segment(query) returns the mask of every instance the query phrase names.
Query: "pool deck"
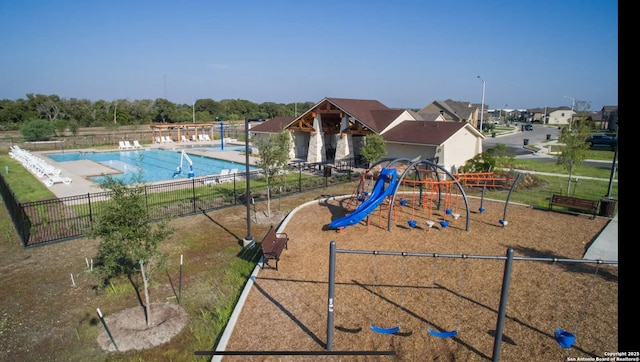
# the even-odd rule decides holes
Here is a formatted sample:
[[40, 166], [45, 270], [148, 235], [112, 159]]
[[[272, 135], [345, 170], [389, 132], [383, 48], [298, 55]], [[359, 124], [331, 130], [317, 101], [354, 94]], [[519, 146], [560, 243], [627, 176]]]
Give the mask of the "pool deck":
[[[61, 176], [71, 177], [72, 181], [70, 184], [59, 183], [55, 183], [48, 188], [59, 198], [95, 193], [105, 191], [95, 182], [90, 179], [90, 177], [97, 176], [104, 174], [115, 174], [120, 173], [120, 171], [90, 160], [83, 160], [63, 162], [57, 162], [52, 159], [47, 157], [47, 162], [53, 166], [61, 170]], [[143, 145], [142, 150], [147, 149], [161, 149], [176, 150], [185, 148], [189, 154], [198, 155], [226, 160], [244, 164], [246, 160], [246, 156], [235, 151], [223, 151], [191, 150], [188, 148], [195, 147], [209, 147], [220, 146], [220, 141], [214, 141], [212, 142], [191, 142], [185, 143], [179, 142], [171, 143]], [[256, 165], [257, 158], [250, 155], [249, 160], [249, 165]], [[225, 146], [234, 147], [244, 145], [240, 143], [233, 143], [225, 142]], [[92, 152], [97, 150], [95, 149], [84, 149], [76, 151]], [[44, 156], [51, 152], [38, 152], [39, 155]], [[108, 150], [109, 151], [119, 151], [118, 149]]]

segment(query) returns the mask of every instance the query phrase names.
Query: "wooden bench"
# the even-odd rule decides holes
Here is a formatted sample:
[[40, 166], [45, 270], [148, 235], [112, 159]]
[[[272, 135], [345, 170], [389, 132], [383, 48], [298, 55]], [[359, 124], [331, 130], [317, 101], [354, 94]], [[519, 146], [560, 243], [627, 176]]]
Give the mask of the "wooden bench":
[[269, 260], [275, 260], [275, 269], [278, 270], [278, 262], [281, 254], [284, 250], [288, 248], [288, 241], [289, 239], [287, 233], [277, 233], [273, 225], [272, 225], [260, 243], [263, 254], [263, 261], [261, 269], [266, 265], [272, 266], [269, 264]]
[[594, 200], [561, 195], [553, 194], [550, 200], [549, 205], [549, 210], [552, 210], [553, 205], [559, 206], [563, 206], [568, 208], [591, 212], [594, 219], [599, 208], [599, 200]]

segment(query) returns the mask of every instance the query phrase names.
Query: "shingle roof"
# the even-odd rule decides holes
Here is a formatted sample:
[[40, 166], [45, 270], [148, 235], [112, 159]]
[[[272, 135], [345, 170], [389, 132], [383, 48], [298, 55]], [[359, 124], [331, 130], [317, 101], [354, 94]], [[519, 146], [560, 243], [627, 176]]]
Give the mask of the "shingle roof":
[[252, 127], [250, 131], [258, 133], [279, 133], [283, 131], [287, 125], [291, 123], [296, 117], [290, 117], [278, 116], [266, 121]]
[[[444, 110], [446, 118], [451, 118], [455, 121], [461, 122], [468, 121], [475, 110], [481, 107], [477, 107], [469, 102], [456, 101], [448, 99], [444, 101], [435, 101], [419, 110], [418, 113], [425, 117], [425, 115], [434, 114], [434, 110]], [[429, 107], [432, 105], [436, 107]]]
[[[355, 99], [333, 98], [326, 98], [326, 100], [330, 102], [343, 111], [356, 119], [371, 129], [378, 133], [381, 131], [402, 112], [401, 110], [391, 109], [376, 100], [363, 100]], [[389, 120], [394, 114], [398, 114], [396, 116]]]
[[425, 121], [406, 121], [401, 123], [392, 129], [384, 133], [384, 139], [389, 142], [396, 142], [417, 144], [438, 145], [443, 143], [454, 134], [467, 125], [469, 123], [457, 122]]

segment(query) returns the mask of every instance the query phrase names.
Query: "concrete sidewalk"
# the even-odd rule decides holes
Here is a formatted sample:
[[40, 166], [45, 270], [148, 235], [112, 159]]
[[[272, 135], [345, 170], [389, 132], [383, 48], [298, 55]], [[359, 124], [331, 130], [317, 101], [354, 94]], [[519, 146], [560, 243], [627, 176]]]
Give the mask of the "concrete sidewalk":
[[608, 223], [598, 236], [597, 236], [584, 255], [582, 259], [609, 261], [618, 261], [618, 215], [616, 214]]

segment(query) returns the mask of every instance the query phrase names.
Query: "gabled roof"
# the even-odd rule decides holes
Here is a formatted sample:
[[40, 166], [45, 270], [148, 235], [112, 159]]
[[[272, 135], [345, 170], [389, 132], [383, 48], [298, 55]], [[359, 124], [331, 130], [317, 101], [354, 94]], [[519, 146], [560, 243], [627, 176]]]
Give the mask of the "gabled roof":
[[403, 110], [393, 109], [388, 107], [376, 100], [342, 99], [344, 98], [324, 98], [328, 101], [347, 114], [377, 133], [381, 132], [384, 129], [403, 112]]
[[469, 124], [465, 122], [448, 122], [426, 121], [405, 121], [395, 127], [384, 133], [384, 139], [388, 142], [394, 142], [418, 144], [440, 145], [461, 129]]
[[249, 130], [252, 132], [262, 133], [260, 132], [268, 133], [279, 133], [283, 131], [287, 125], [291, 123], [296, 117], [290, 117], [278, 116], [254, 126]]
[[[451, 118], [455, 121], [461, 122], [469, 120], [472, 114], [478, 107], [469, 102], [457, 101], [449, 99], [443, 101], [435, 101], [419, 110], [418, 113], [422, 115], [438, 113], [442, 110], [447, 118]], [[437, 108], [438, 112], [435, 112]]]

